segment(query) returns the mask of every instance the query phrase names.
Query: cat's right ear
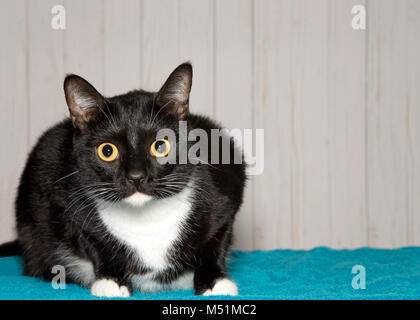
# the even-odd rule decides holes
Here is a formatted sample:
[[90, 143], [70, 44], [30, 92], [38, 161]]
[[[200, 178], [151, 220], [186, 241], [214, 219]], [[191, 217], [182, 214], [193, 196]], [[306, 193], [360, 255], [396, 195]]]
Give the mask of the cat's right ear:
[[103, 110], [105, 103], [103, 96], [86, 80], [76, 75], [67, 75], [64, 81], [64, 88], [66, 101], [69, 109], [71, 118], [74, 126], [82, 130], [86, 128], [89, 122], [98, 120], [103, 112]]

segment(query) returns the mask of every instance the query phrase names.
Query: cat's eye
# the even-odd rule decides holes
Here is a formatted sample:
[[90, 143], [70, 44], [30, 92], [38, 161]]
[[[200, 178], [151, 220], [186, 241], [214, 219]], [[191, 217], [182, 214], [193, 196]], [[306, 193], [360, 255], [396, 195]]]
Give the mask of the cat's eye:
[[117, 148], [114, 144], [106, 142], [107, 143], [103, 143], [98, 147], [97, 151], [99, 158], [103, 160], [108, 162], [113, 161], [116, 159], [117, 159], [119, 153]]
[[164, 139], [159, 139], [155, 141], [154, 141], [151, 146], [150, 149], [152, 155], [158, 158], [166, 156], [169, 153], [170, 149], [170, 144], [168, 140]]

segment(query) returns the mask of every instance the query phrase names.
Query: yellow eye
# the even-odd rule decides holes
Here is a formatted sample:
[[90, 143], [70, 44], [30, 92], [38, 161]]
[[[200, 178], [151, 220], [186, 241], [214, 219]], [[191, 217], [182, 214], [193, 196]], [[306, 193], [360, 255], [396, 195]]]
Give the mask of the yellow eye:
[[170, 149], [170, 144], [168, 140], [164, 139], [159, 139], [155, 141], [154, 141], [151, 146], [150, 149], [152, 155], [158, 158], [166, 156], [169, 153]]
[[117, 147], [111, 143], [106, 142], [108, 143], [103, 143], [97, 148], [98, 155], [103, 161], [107, 161], [108, 162], [113, 161], [117, 158], [119, 153]]

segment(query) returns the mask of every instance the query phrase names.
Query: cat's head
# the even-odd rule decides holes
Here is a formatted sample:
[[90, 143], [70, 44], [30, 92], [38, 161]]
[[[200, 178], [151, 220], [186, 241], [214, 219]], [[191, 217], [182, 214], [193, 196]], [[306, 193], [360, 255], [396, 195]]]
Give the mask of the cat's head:
[[[67, 103], [74, 127], [73, 154], [79, 170], [77, 176], [89, 197], [99, 200], [110, 201], [121, 201], [134, 205], [141, 205], [151, 199], [168, 197], [181, 191], [187, 184], [192, 171], [192, 166], [173, 163], [164, 163], [163, 158], [171, 155], [178, 156], [177, 140], [187, 139], [179, 129], [179, 120], [187, 120], [189, 111], [189, 98], [192, 82], [192, 66], [188, 63], [184, 63], [175, 69], [158, 92], [153, 93], [139, 90], [110, 98], [105, 98], [87, 81], [76, 75], [68, 75], [63, 83]], [[172, 137], [158, 137], [157, 134], [163, 129], [169, 129], [176, 134]]]

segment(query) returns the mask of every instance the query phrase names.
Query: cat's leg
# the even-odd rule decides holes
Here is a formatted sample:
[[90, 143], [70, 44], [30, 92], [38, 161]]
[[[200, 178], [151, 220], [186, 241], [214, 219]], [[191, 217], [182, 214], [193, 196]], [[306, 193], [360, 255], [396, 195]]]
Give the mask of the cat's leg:
[[[127, 280], [125, 268], [122, 262], [117, 263], [117, 261], [124, 261], [123, 257], [113, 255], [109, 252], [103, 253], [104, 249], [98, 250], [87, 242], [82, 235], [77, 238], [79, 250], [62, 244], [55, 249], [53, 256], [57, 260], [49, 261], [48, 265], [55, 265], [64, 266], [66, 274], [66, 280], [71, 283], [75, 283], [91, 290], [91, 294], [100, 297], [130, 297], [132, 292], [131, 282]], [[83, 255], [79, 253], [86, 250], [90, 255]], [[114, 256], [114, 259], [109, 259], [110, 256]], [[47, 270], [47, 275], [51, 271]], [[84, 247], [84, 250], [79, 249]]]
[[66, 279], [71, 282], [76, 283], [86, 288], [88, 288], [94, 283], [95, 279], [94, 267], [92, 262], [86, 259], [81, 258], [74, 256], [66, 256], [65, 261]]
[[226, 265], [226, 260], [231, 241], [231, 227], [220, 231], [200, 249], [197, 255], [197, 259], [198, 263], [195, 270], [194, 279], [194, 290], [197, 295], [230, 295], [234, 296], [238, 295], [238, 290], [235, 282], [229, 279], [228, 277]]
[[94, 282], [91, 287], [91, 294], [95, 296], [102, 297], [109, 297], [107, 298], [118, 297], [125, 298], [131, 296], [133, 290], [131, 282], [124, 269], [123, 265], [118, 265], [115, 260], [113, 263], [108, 263], [103, 261], [96, 264], [95, 276], [96, 280]]

